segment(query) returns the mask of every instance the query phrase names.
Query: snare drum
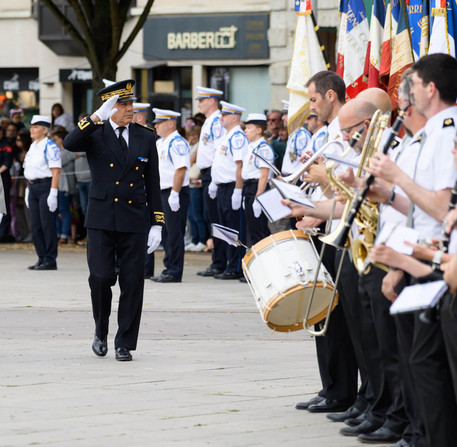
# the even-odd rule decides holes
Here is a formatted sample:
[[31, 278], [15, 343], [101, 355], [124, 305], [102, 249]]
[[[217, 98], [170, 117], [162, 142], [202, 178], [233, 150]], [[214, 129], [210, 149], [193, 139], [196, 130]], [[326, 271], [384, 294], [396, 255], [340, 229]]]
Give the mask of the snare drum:
[[[288, 230], [271, 235], [255, 244], [247, 253], [243, 259], [243, 271], [262, 317], [265, 323], [273, 330], [285, 332], [303, 329], [308, 304], [319, 259], [317, 252], [308, 235], [298, 230]], [[317, 279], [316, 288], [307, 323], [312, 326], [326, 317], [333, 293], [334, 284], [330, 275], [322, 263]], [[336, 304], [338, 299], [335, 299], [333, 308]]]

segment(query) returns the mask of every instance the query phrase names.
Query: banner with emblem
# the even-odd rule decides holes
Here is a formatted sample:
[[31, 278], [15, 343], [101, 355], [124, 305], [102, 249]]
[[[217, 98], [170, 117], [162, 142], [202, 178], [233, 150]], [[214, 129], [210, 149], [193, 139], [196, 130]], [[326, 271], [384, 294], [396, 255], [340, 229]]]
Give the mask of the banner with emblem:
[[455, 16], [457, 5], [453, 2], [448, 4], [447, 0], [431, 0], [432, 8], [430, 13], [431, 19], [431, 29], [428, 54], [437, 53], [445, 53], [454, 57], [456, 56], [455, 39], [455, 34], [454, 27], [457, 26]]
[[289, 135], [297, 128], [302, 126], [310, 111], [310, 104], [305, 85], [309, 78], [319, 71], [328, 69], [323, 53], [323, 48], [320, 43], [316, 33], [318, 29], [314, 22], [312, 14], [311, 2], [308, 0], [294, 0], [295, 10], [298, 16], [296, 25], [293, 50], [290, 69], [290, 74], [287, 86], [289, 94], [288, 125]]

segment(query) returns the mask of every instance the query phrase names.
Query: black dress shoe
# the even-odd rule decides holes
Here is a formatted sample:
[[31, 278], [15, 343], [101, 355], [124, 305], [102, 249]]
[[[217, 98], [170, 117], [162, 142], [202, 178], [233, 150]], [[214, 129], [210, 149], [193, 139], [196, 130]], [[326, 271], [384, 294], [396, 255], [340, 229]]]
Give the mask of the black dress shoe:
[[107, 339], [101, 339], [95, 335], [94, 336], [94, 341], [93, 339], [92, 349], [94, 353], [98, 356], [102, 357], [106, 355], [108, 351], [107, 343]]
[[347, 410], [350, 405], [341, 401], [325, 399], [319, 403], [308, 406], [308, 411], [314, 413], [320, 413], [339, 412], [343, 412]]
[[28, 267], [29, 270], [33, 270], [35, 269], [43, 263], [39, 261], [36, 264], [29, 266]]
[[180, 283], [181, 281], [181, 279], [180, 279], [168, 274], [162, 274], [160, 275], [161, 276], [149, 278], [153, 281], [161, 283]]
[[34, 270], [44, 271], [47, 270], [57, 270], [57, 266], [56, 263], [42, 263], [34, 268]]
[[130, 361], [132, 360], [132, 356], [127, 348], [122, 347], [118, 347], [117, 349], [116, 347], [116, 352], [115, 356], [116, 360], [121, 361]]
[[355, 418], [361, 414], [361, 411], [357, 408], [353, 406], [352, 405], [349, 409], [342, 413], [331, 413], [326, 416], [328, 419], [334, 422], [343, 422], [351, 418]]
[[358, 436], [362, 434], [372, 433], [373, 432], [378, 429], [379, 429], [382, 424], [378, 423], [374, 423], [367, 420], [354, 427], [344, 427], [339, 430], [340, 434], [341, 434], [345, 436]]
[[296, 404], [295, 408], [299, 410], [307, 410], [310, 405], [318, 404], [319, 403], [326, 399], [325, 398], [318, 395], [311, 399], [311, 400], [303, 402], [300, 402]]
[[354, 427], [361, 424], [363, 422], [367, 420], [368, 416], [369, 415], [365, 412], [362, 413], [356, 417], [346, 419], [344, 422], [347, 425], [351, 427]]
[[392, 447], [411, 447], [414, 445], [409, 443], [406, 440], [402, 439], [400, 439], [400, 440], [391, 446]]
[[197, 272], [197, 275], [205, 277], [210, 277], [223, 273], [222, 271], [208, 267], [207, 269], [203, 271]]
[[393, 443], [400, 440], [402, 436], [401, 434], [394, 431], [386, 427], [381, 427], [376, 430], [370, 433], [360, 434], [358, 437], [359, 440], [365, 443]]
[[215, 280], [216, 279], [229, 280], [235, 280], [239, 279], [243, 276], [241, 273], [227, 272], [222, 272], [224, 273], [214, 275]]

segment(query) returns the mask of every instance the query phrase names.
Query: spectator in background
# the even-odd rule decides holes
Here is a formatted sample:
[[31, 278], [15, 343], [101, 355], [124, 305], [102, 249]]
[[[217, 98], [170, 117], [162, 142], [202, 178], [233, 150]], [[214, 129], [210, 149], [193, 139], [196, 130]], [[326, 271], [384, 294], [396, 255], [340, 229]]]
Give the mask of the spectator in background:
[[281, 111], [274, 109], [267, 113], [267, 128], [268, 130], [271, 134], [270, 141], [272, 142], [275, 140], [279, 140], [279, 134], [278, 129], [282, 124], [282, 115]]
[[7, 127], [6, 132], [5, 134], [10, 143], [13, 147], [13, 149], [15, 148], [16, 144], [16, 139], [18, 132], [18, 128], [14, 123], [10, 123]]
[[11, 215], [10, 210], [10, 193], [12, 182], [10, 172], [13, 161], [13, 147], [6, 137], [3, 127], [0, 127], [0, 173], [3, 183], [7, 212], [1, 221], [0, 226], [0, 242], [10, 242], [12, 239], [10, 232]]
[[69, 132], [75, 127], [72, 116], [68, 113], [64, 113], [63, 107], [60, 103], [56, 103], [52, 106], [51, 119], [51, 128], [57, 126], [61, 126], [65, 128]]
[[25, 127], [25, 125], [22, 121], [23, 117], [23, 110], [21, 109], [11, 109], [10, 111], [10, 115], [11, 123], [15, 124], [17, 129], [19, 130]]
[[75, 154], [70, 152], [63, 148], [63, 140], [68, 133], [64, 127], [60, 126], [55, 126], [50, 133], [51, 140], [59, 147], [61, 154], [61, 163], [62, 167], [59, 180], [58, 195], [58, 211], [60, 215], [60, 220], [58, 216], [56, 222], [58, 242], [61, 244], [67, 244], [70, 238], [72, 218], [70, 208], [75, 190], [74, 162], [75, 158]]
[[11, 122], [11, 120], [7, 117], [4, 117], [0, 118], [0, 126], [6, 134], [6, 130], [8, 126]]
[[[87, 159], [86, 152], [76, 152], [74, 165], [77, 184], [77, 190], [79, 195], [79, 199], [82, 213], [84, 217], [86, 216], [88, 200], [89, 191], [91, 183], [91, 178], [89, 166]], [[88, 114], [81, 114], [79, 117], [78, 122], [85, 118]], [[82, 239], [84, 240], [78, 241], [82, 244], [86, 243], [85, 242], [86, 238]]]
[[275, 128], [278, 134], [277, 138], [271, 140], [271, 145], [276, 156], [274, 165], [280, 170], [281, 170], [282, 165], [287, 146], [288, 132], [286, 127], [282, 123]]

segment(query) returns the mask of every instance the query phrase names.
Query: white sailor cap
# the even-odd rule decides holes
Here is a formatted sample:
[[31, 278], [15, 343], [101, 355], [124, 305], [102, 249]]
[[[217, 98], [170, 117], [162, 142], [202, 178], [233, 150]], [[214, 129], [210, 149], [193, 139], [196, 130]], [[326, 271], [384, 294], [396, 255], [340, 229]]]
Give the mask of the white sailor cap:
[[142, 103], [134, 102], [133, 104], [133, 108], [134, 112], [144, 112], [148, 110], [151, 106], [151, 104], [147, 103]]
[[105, 87], [108, 87], [116, 83], [115, 82], [115, 81], [108, 80], [106, 79], [102, 79], [103, 84], [104, 82]]
[[236, 114], [241, 116], [244, 111], [245, 113], [246, 109], [245, 108], [223, 101], [220, 102], [220, 103], [222, 107], [221, 113], [224, 114]]
[[222, 91], [215, 89], [198, 86], [197, 87], [197, 98], [198, 100], [212, 97], [213, 98], [221, 99], [223, 95], [223, 91]]
[[155, 119], [154, 119], [153, 123], [157, 123], [169, 120], [177, 120], [177, 118], [181, 116], [181, 114], [177, 112], [170, 110], [154, 108], [152, 109], [155, 115]]
[[282, 111], [283, 113], [287, 113], [289, 108], [289, 101], [285, 100], [282, 100], [283, 105], [283, 109]]
[[51, 121], [49, 117], [40, 115], [34, 115], [30, 123], [32, 125], [38, 125], [50, 128], [51, 124]]
[[265, 114], [259, 113], [250, 113], [247, 118], [245, 122], [245, 124], [255, 124], [266, 125], [267, 123], [267, 118]]

